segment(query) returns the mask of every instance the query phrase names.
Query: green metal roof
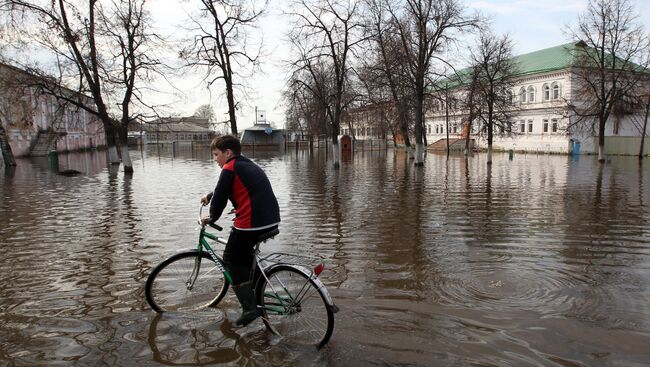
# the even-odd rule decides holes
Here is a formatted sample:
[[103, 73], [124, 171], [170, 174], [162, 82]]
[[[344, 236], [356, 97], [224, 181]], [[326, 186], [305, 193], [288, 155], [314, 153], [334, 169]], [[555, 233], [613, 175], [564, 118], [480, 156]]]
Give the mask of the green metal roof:
[[573, 62], [572, 50], [577, 46], [574, 42], [561, 45], [517, 56], [513, 58], [519, 69], [516, 75], [521, 76], [530, 74], [534, 74], [564, 69], [570, 67]]
[[[595, 52], [595, 49], [588, 47], [581, 41], [564, 44], [516, 56], [512, 58], [517, 68], [513, 76], [518, 77], [566, 69], [575, 64], [576, 60], [583, 51], [577, 53], [576, 48], [585, 48], [587, 52]], [[434, 84], [441, 88], [455, 88], [469, 83], [471, 75], [471, 68], [468, 67], [457, 71]], [[623, 64], [627, 64], [627, 69], [631, 66], [631, 70], [648, 73], [650, 71], [635, 64], [628, 61], [626, 62], [617, 58]]]
[[[514, 75], [515, 77], [564, 69], [569, 67], [572, 63], [573, 57], [571, 51], [577, 46], [574, 42], [565, 44], [520, 55], [512, 58], [514, 62], [517, 66], [517, 70]], [[469, 83], [469, 79], [471, 75], [471, 68], [467, 67], [458, 71], [439, 82], [435, 85], [443, 85], [447, 81], [448, 87], [452, 88]]]

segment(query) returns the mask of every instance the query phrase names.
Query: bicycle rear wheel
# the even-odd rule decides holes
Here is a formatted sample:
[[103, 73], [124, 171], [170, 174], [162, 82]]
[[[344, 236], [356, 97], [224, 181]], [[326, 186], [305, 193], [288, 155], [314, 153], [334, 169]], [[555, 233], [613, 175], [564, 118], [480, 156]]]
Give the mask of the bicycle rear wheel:
[[[164, 261], [153, 269], [146, 282], [145, 291], [147, 301], [154, 311], [158, 312], [169, 311], [192, 311], [217, 305], [227, 292], [229, 285], [222, 271], [207, 253], [193, 250], [174, 255]], [[199, 273], [194, 273], [196, 265]]]
[[271, 331], [298, 343], [314, 345], [319, 348], [326, 344], [331, 336], [334, 324], [333, 312], [332, 308], [326, 301], [325, 296], [314, 281], [298, 270], [291, 266], [281, 265], [270, 269], [267, 274], [268, 282], [262, 277], [258, 283], [256, 291], [258, 303], [261, 308], [264, 323]]

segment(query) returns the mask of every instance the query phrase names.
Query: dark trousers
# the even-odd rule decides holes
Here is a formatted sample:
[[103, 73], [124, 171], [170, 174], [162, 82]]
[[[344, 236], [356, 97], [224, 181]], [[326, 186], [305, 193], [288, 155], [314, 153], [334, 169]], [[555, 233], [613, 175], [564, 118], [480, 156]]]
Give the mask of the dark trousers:
[[257, 231], [243, 231], [232, 228], [223, 255], [223, 259], [231, 275], [233, 281], [233, 285], [237, 285], [251, 280], [255, 280], [259, 273], [259, 269], [254, 269], [254, 249], [255, 245], [258, 241], [260, 234], [268, 232], [276, 227]]

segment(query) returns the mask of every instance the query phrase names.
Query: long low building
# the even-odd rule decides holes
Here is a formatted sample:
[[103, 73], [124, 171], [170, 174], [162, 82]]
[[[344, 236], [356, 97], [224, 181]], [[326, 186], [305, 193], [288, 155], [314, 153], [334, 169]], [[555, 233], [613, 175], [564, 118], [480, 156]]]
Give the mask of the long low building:
[[174, 142], [181, 143], [202, 142], [209, 143], [216, 134], [208, 118], [195, 117], [191, 117], [175, 117], [161, 118], [150, 123], [134, 123], [129, 126], [129, 136], [131, 140], [140, 140], [141, 143], [169, 143]]

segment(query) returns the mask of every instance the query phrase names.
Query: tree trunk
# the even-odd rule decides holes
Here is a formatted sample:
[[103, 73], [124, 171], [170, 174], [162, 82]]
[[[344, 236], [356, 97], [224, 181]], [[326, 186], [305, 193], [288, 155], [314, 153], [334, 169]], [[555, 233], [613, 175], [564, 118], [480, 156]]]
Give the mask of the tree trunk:
[[415, 151], [415, 166], [422, 166], [424, 163], [424, 159], [423, 132], [423, 101], [424, 97], [423, 88], [417, 88], [416, 104], [415, 129], [416, 150]]
[[340, 166], [340, 147], [337, 141], [332, 144], [332, 150], [334, 165], [335, 168], [339, 168]]
[[236, 119], [236, 107], [234, 99], [234, 93], [232, 84], [232, 80], [226, 79], [227, 86], [227, 98], [229, 110], [228, 111], [230, 120], [231, 132], [233, 136], [238, 136], [238, 129]]
[[641, 137], [639, 155], [639, 159], [643, 159], [644, 145], [645, 139], [648, 120], [648, 118], [650, 107], [650, 93], [648, 96], [648, 100], [646, 106], [645, 112], [644, 121]]
[[415, 156], [415, 165], [418, 166], [423, 166], [424, 164], [425, 149], [423, 143], [416, 143]]
[[598, 149], [598, 161], [602, 163], [606, 161], [607, 157], [606, 158], [605, 141], [605, 120], [604, 122], [602, 117], [601, 120], [599, 124], [599, 133], [598, 142], [599, 140]]
[[470, 138], [471, 134], [472, 125], [471, 118], [467, 125], [467, 133], [465, 143], [465, 148], [464, 155], [467, 157], [469, 155], [471, 147], [470, 148], [471, 140]]
[[133, 167], [132, 162], [130, 158], [128, 147], [128, 127], [124, 125], [120, 125], [119, 130], [119, 140], [121, 152], [122, 162], [124, 165], [124, 173], [133, 173]]
[[104, 128], [106, 141], [108, 153], [109, 164], [115, 164], [120, 165], [120, 159], [117, 151], [116, 140], [115, 127], [111, 121], [109, 122], [103, 122]]
[[9, 143], [9, 139], [5, 129], [0, 118], [0, 147], [5, 165], [8, 167], [16, 166], [15, 159], [11, 147]]
[[488, 144], [487, 164], [490, 165], [492, 164], [493, 141], [493, 134], [492, 123], [493, 123], [491, 118], [489, 118], [488, 121], [488, 138], [487, 136]]
[[448, 96], [448, 89], [446, 89], [445, 92], [445, 113], [446, 133], [446, 142], [447, 156], [451, 155], [450, 154], [450, 150], [449, 131], [449, 123]]

